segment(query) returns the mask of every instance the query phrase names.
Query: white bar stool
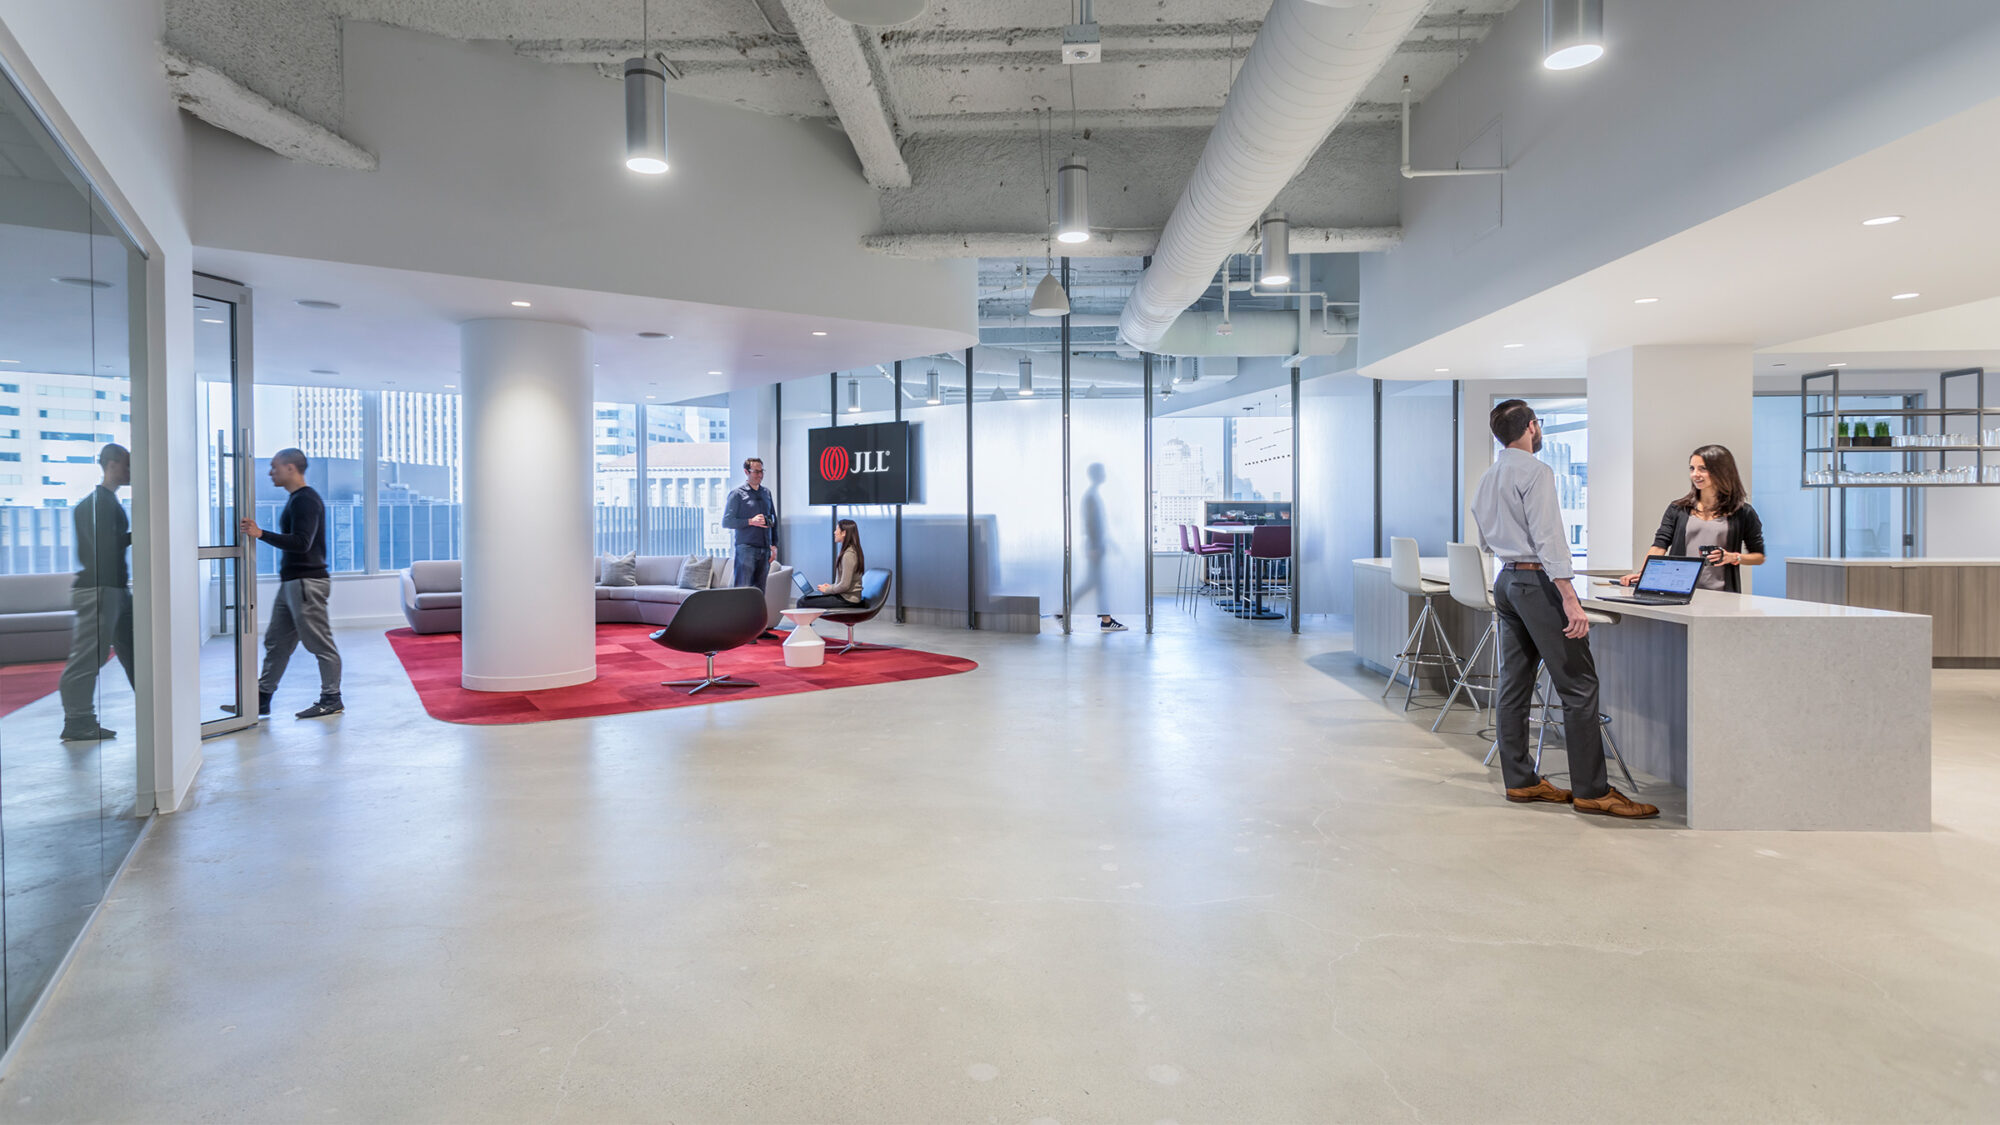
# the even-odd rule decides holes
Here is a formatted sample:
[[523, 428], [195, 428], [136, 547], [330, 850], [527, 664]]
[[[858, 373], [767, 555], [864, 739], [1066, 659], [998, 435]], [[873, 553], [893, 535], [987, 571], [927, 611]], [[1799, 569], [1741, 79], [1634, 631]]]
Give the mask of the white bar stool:
[[[1491, 696], [1497, 693], [1499, 670], [1499, 647], [1497, 641], [1497, 619], [1492, 594], [1491, 557], [1475, 545], [1451, 542], [1446, 545], [1449, 568], [1449, 587], [1451, 598], [1465, 608], [1488, 615], [1488, 624], [1471, 654], [1465, 660], [1463, 673], [1458, 677], [1431, 729], [1435, 732], [1462, 690], [1475, 709], [1475, 718], [1483, 717], [1485, 710], [1477, 693], [1486, 692]], [[1491, 671], [1477, 671], [1483, 653], [1488, 656]]]
[[[1420, 614], [1405, 642], [1383, 693], [1384, 698], [1407, 667], [1409, 676], [1404, 709], [1409, 710], [1417, 684], [1417, 670], [1421, 667], [1434, 667], [1448, 671], [1453, 679], [1462, 678], [1464, 670], [1434, 610], [1432, 600], [1436, 596], [1450, 593], [1450, 584], [1426, 580], [1421, 575], [1419, 549], [1414, 538], [1391, 537], [1391, 584], [1402, 593], [1424, 598]], [[1439, 647], [1431, 648], [1429, 642], [1434, 638]]]
[[[1547, 736], [1551, 726], [1560, 730], [1563, 721], [1552, 681], [1544, 664], [1539, 670], [1535, 690], [1536, 699], [1531, 705], [1531, 723], [1539, 727], [1536, 740], [1535, 765], [1539, 775]], [[1612, 737], [1612, 717], [1600, 712], [1598, 718], [1607, 757], [1616, 764], [1631, 790], [1636, 792], [1638, 787]], [[1622, 619], [1618, 614], [1585, 607], [1584, 614], [1593, 627], [1618, 625]], [[1498, 750], [1497, 734], [1482, 765], [1490, 765]]]

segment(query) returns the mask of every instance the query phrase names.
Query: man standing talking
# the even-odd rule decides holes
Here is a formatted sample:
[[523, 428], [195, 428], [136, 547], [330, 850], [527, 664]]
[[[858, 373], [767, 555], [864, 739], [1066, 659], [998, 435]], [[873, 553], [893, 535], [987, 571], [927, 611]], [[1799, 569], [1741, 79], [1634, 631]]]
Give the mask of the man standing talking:
[[[1510, 399], [1492, 408], [1490, 431], [1504, 447], [1479, 483], [1471, 508], [1484, 546], [1503, 564], [1492, 591], [1498, 620], [1501, 666], [1497, 706], [1497, 740], [1508, 801], [1571, 803], [1575, 812], [1631, 819], [1657, 817], [1658, 808], [1629, 799], [1608, 784], [1599, 721], [1599, 685], [1587, 636], [1590, 625], [1573, 586], [1573, 570], [1552, 469], [1534, 456], [1542, 447], [1542, 424], [1524, 400]], [[1559, 789], [1538, 774], [1527, 746], [1527, 728], [1538, 664], [1546, 665], [1564, 708], [1564, 733], [1572, 791]]]
[[240, 520], [242, 532], [281, 550], [280, 583], [266, 634], [266, 656], [259, 682], [259, 715], [269, 715], [272, 698], [295, 648], [301, 643], [318, 661], [321, 684], [319, 701], [295, 715], [302, 720], [341, 713], [341, 658], [333, 640], [328, 613], [330, 575], [326, 560], [326, 511], [320, 495], [306, 483], [307, 456], [297, 448], [284, 448], [271, 456], [268, 473], [272, 482], [290, 494], [275, 532], [260, 528], [253, 518]]
[[115, 733], [99, 724], [94, 695], [99, 673], [111, 652], [115, 652], [130, 684], [133, 680], [133, 623], [126, 554], [132, 539], [126, 514], [117, 497], [117, 490], [130, 483], [130, 452], [120, 444], [103, 445], [97, 460], [102, 472], [102, 482], [72, 511], [79, 568], [71, 594], [75, 615], [71, 650], [58, 688], [65, 716], [62, 741], [91, 741], [115, 737]]
[[752, 457], [742, 462], [747, 481], [728, 496], [721, 525], [735, 532], [733, 586], [753, 586], [763, 591], [778, 544], [775, 505], [772, 495], [763, 485], [764, 465], [760, 458]]

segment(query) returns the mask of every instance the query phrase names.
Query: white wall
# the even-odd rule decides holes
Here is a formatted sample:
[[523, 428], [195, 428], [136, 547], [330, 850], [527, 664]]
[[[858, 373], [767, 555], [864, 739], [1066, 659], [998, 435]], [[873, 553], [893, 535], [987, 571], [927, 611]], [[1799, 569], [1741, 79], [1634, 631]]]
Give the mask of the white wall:
[[344, 32], [345, 135], [380, 156], [378, 172], [346, 171], [293, 162], [205, 125], [196, 125], [196, 237], [203, 246], [724, 305], [976, 332], [975, 274], [962, 263], [911, 261], [867, 253], [858, 242], [880, 225], [877, 193], [862, 180], [849, 142], [830, 128], [674, 96], [668, 104], [672, 172], [656, 179], [623, 169], [622, 87], [584, 67], [550, 65], [519, 57], [503, 44], [470, 44], [371, 23], [348, 22]]
[[1373, 363], [2000, 94], [2000, 5], [1987, 0], [1927, 0], [1917, 5], [1858, 0], [1675, 0], [1607, 5], [1607, 55], [1594, 66], [1557, 74], [1539, 66], [1542, 4], [1520, 3], [1413, 116], [1412, 157], [1417, 167], [1447, 167], [1490, 126], [1499, 128], [1506, 177], [1406, 181], [1403, 197], [1404, 240], [1393, 253], [1365, 255], [1362, 362]]
[[0, 52], [148, 254], [144, 366], [133, 370], [136, 641], [145, 673], [137, 685], [139, 801], [169, 812], [179, 805], [201, 762], [196, 676], [200, 627], [195, 531], [201, 496], [192, 336], [192, 254], [189, 237], [190, 159], [186, 123], [169, 96], [159, 55], [164, 10], [157, 0], [0, 0]]

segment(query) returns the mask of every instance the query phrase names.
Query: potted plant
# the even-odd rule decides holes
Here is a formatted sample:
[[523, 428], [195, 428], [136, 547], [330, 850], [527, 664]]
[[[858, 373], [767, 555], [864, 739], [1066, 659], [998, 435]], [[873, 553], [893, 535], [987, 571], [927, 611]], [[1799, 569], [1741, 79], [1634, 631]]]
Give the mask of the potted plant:
[[1877, 421], [1874, 426], [1873, 439], [1873, 445], [1880, 447], [1887, 447], [1892, 445], [1892, 440], [1890, 435], [1889, 424], [1885, 421]]
[[1850, 445], [1850, 425], [1847, 421], [1843, 420], [1838, 423], [1837, 432], [1836, 448], [1846, 447]]

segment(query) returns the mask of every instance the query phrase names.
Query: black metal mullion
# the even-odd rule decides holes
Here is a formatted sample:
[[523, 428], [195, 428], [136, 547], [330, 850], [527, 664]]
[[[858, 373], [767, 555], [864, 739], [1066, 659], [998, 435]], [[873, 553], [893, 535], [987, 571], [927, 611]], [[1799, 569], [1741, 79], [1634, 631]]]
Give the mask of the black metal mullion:
[[[1071, 507], [1071, 472], [1070, 366], [1071, 315], [1066, 311], [1060, 321], [1060, 387], [1063, 559], [1063, 631], [1066, 636], [1072, 632], [1073, 526]], [[1071, 281], [1070, 259], [1066, 255], [1061, 261], [1061, 283], [1065, 293], [1069, 292]]]
[[[894, 550], [895, 572], [894, 580], [895, 594], [895, 619], [898, 624], [906, 623], [906, 613], [902, 583], [903, 577], [903, 505], [899, 503], [894, 509], [895, 546]], [[894, 386], [893, 401], [894, 421], [902, 422], [903, 390], [903, 361], [897, 360], [894, 365]], [[904, 471], [907, 478], [908, 468], [906, 464]]]
[[977, 617], [975, 596], [974, 449], [974, 424], [973, 411], [974, 389], [974, 348], [968, 347], [964, 354], [965, 390], [965, 424], [966, 428], [965, 457], [967, 578], [966, 595], [967, 629], [977, 629]]

